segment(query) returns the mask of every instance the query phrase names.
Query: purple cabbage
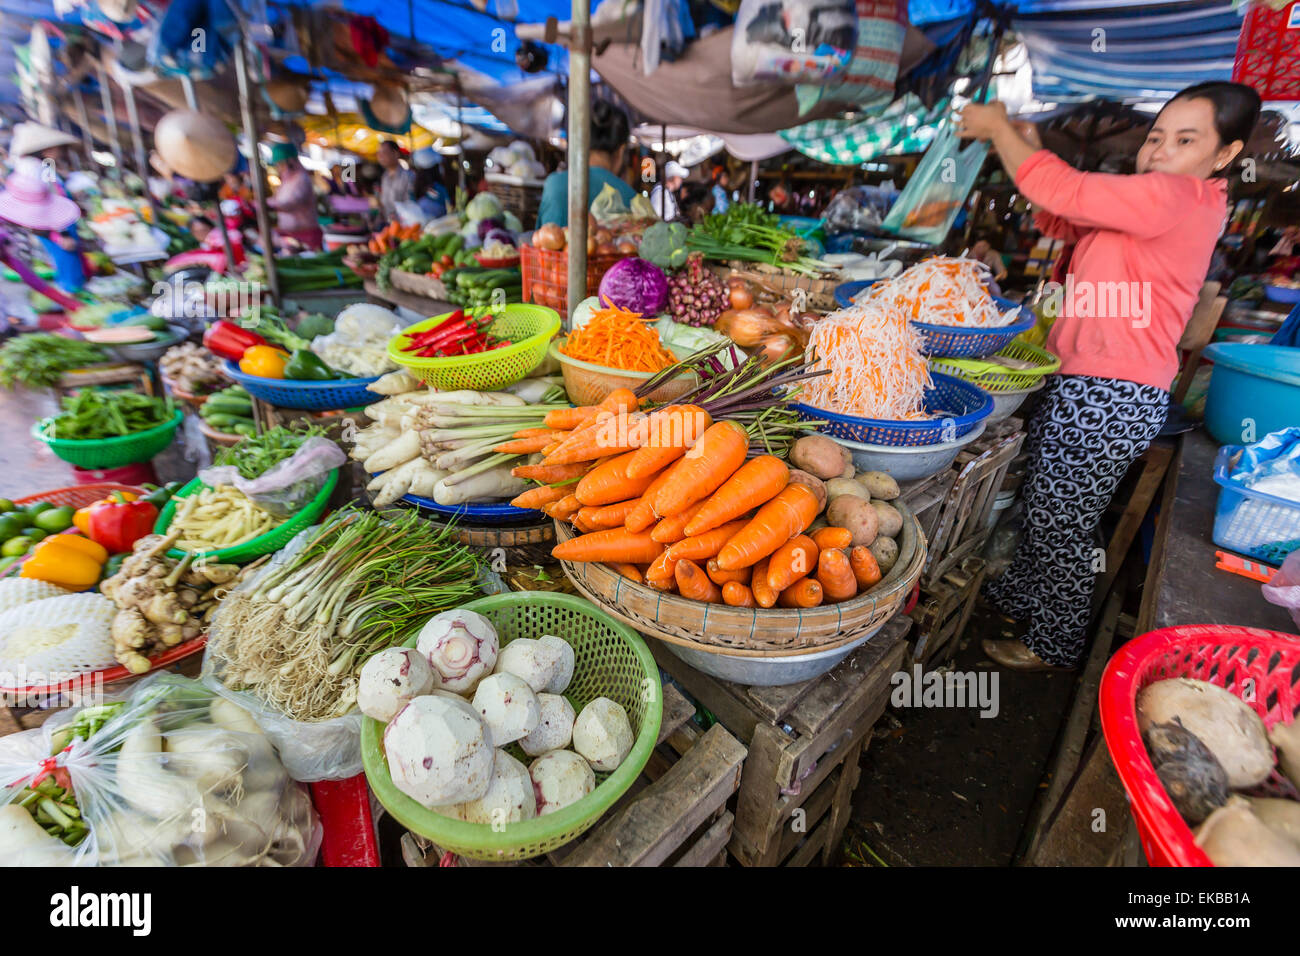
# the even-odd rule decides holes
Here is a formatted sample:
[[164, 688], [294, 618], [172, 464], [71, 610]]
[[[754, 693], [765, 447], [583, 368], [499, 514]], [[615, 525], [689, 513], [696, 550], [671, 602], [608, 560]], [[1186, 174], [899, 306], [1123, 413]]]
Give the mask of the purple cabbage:
[[484, 239], [488, 233], [495, 229], [504, 229], [505, 225], [504, 221], [499, 218], [486, 218], [478, 222], [477, 227], [478, 235], [480, 239]]
[[494, 241], [508, 245], [512, 247], [516, 246], [516, 241], [514, 235], [504, 228], [498, 228], [489, 231], [483, 238], [483, 244], [487, 245]]
[[600, 300], [638, 313], [644, 316], [655, 316], [662, 312], [668, 301], [668, 282], [665, 273], [652, 263], [638, 257], [630, 257], [617, 262], [609, 268], [600, 282], [598, 294]]

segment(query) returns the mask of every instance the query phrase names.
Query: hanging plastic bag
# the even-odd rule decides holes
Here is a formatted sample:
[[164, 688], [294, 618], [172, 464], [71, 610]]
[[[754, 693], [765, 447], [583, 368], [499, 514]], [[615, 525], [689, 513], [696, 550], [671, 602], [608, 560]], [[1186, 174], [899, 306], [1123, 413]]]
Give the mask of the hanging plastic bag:
[[276, 517], [289, 518], [301, 511], [322, 489], [330, 472], [347, 463], [347, 457], [337, 444], [323, 437], [316, 436], [307, 439], [291, 457], [280, 462], [255, 479], [243, 478], [235, 466], [212, 466], [201, 471], [199, 477], [208, 487], [233, 486], [264, 511]]
[[172, 674], [156, 674], [109, 702], [56, 715], [39, 728], [0, 739], [0, 778], [7, 784], [0, 799], [0, 863], [10, 866], [309, 866], [314, 864], [323, 832], [305, 788], [290, 779], [272, 746], [247, 715], [194, 681]]
[[963, 149], [959, 138], [952, 124], [945, 121], [940, 126], [935, 137], [898, 199], [890, 209], [881, 227], [885, 231], [912, 239], [937, 245], [943, 241], [966, 200], [989, 149], [988, 143], [972, 142]]
[[844, 73], [855, 49], [858, 33], [858, 17], [854, 0], [743, 0], [736, 16], [731, 51], [733, 85], [744, 86], [761, 82], [804, 83], [821, 83]]
[[1300, 549], [1290, 553], [1270, 580], [1261, 587], [1264, 598], [1271, 603], [1285, 608], [1298, 628], [1300, 628]]

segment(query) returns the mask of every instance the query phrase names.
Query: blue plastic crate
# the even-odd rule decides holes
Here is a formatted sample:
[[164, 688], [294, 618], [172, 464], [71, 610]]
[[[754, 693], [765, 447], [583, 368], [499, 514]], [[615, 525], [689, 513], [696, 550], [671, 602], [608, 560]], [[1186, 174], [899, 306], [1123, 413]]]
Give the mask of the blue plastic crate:
[[345, 409], [367, 405], [380, 401], [384, 396], [367, 390], [366, 386], [379, 378], [377, 377], [316, 381], [266, 378], [243, 373], [234, 361], [226, 360], [225, 373], [245, 388], [250, 395], [278, 407], [318, 411]]
[[1219, 451], [1214, 464], [1214, 481], [1221, 486], [1212, 537], [1215, 544], [1240, 554], [1273, 564], [1281, 564], [1288, 554], [1300, 548], [1300, 503], [1239, 486], [1229, 480], [1232, 459], [1242, 450], [1241, 446], [1225, 445]]
[[796, 403], [791, 406], [803, 420], [823, 420], [827, 423], [817, 430], [836, 438], [866, 444], [905, 447], [928, 445], [957, 439], [971, 431], [992, 412], [994, 405], [992, 397], [979, 387], [948, 375], [931, 373], [934, 387], [926, 391], [924, 397], [925, 410], [936, 418], [914, 421], [898, 421], [871, 419], [844, 415]]
[[[1019, 335], [1035, 326], [1036, 318], [1032, 310], [1011, 301], [994, 296], [993, 300], [1002, 312], [1012, 309], [1019, 309], [1020, 319], [1007, 326], [995, 328], [969, 328], [937, 325], [913, 321], [911, 325], [919, 331], [923, 340], [921, 349], [926, 355], [936, 357], [981, 357], [997, 353]], [[864, 280], [839, 284], [834, 291], [835, 300], [842, 309], [851, 305], [855, 296], [878, 280]]]

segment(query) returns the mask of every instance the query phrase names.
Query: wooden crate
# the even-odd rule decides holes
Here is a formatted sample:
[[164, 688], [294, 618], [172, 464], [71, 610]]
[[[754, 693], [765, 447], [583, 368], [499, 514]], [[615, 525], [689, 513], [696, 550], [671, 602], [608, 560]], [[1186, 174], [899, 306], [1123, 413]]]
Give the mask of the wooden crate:
[[658, 641], [649, 642], [658, 663], [726, 727], [749, 746], [736, 804], [734, 832], [728, 848], [732, 857], [745, 866], [805, 866], [819, 861], [828, 865], [835, 860], [851, 813], [852, 797], [859, 780], [859, 758], [869, 742], [871, 729], [888, 702], [891, 675], [903, 665], [910, 620], [900, 615], [888, 621], [876, 635], [825, 676], [803, 683], [777, 687], [746, 686], [718, 680], [690, 668]]
[[954, 654], [974, 608], [986, 570], [986, 563], [981, 557], [967, 556], [960, 566], [948, 570], [941, 579], [927, 586], [923, 584], [917, 604], [910, 615], [914, 623], [910, 651], [911, 663], [918, 663], [925, 667], [937, 666]]
[[580, 837], [542, 857], [516, 863], [491, 863], [447, 856], [430, 840], [408, 832], [401, 840], [404, 861], [410, 866], [456, 865], [470, 867], [505, 866], [724, 866], [727, 844], [732, 835], [733, 817], [726, 804], [739, 785], [747, 749], [719, 724], [702, 733], [692, 719], [696, 708], [674, 686], [665, 684], [662, 721], [658, 743], [640, 777], [597, 825]]

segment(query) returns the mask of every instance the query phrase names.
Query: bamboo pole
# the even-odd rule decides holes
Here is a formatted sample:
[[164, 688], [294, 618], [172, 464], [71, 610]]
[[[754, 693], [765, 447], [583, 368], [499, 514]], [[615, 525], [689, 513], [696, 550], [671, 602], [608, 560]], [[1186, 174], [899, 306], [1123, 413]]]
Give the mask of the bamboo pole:
[[234, 55], [243, 128], [251, 154], [249, 158], [250, 176], [254, 193], [256, 217], [265, 266], [265, 272], [272, 299], [277, 308], [281, 305], [278, 275], [276, 268], [268, 208], [266, 204], [266, 186], [260, 158], [259, 145], [250, 90], [244, 40], [242, 34], [235, 43]]
[[122, 157], [117, 123], [112, 95], [112, 90], [106, 69], [101, 59], [97, 64], [97, 78], [100, 88], [102, 107], [107, 125], [110, 148], [115, 160], [113, 177], [120, 179], [122, 171]]
[[88, 114], [83, 94], [79, 87], [73, 87], [72, 93], [75, 107], [77, 111], [83, 146], [88, 164], [92, 167], [94, 166], [93, 149], [93, 142], [90, 131]]
[[587, 296], [587, 239], [589, 175], [588, 168], [591, 106], [590, 75], [591, 43], [589, 0], [572, 0], [571, 9], [570, 58], [568, 109], [568, 213], [569, 241], [567, 245], [568, 287], [568, 306], [565, 327], [579, 304]]

